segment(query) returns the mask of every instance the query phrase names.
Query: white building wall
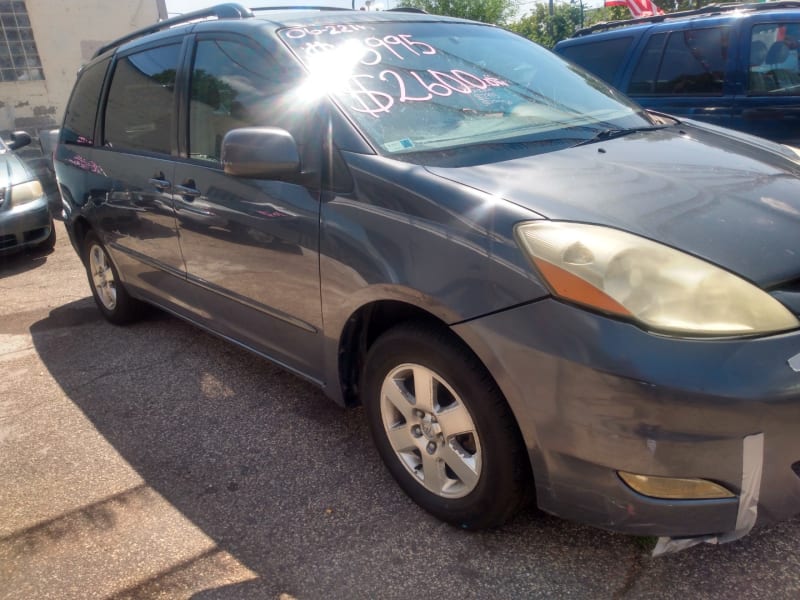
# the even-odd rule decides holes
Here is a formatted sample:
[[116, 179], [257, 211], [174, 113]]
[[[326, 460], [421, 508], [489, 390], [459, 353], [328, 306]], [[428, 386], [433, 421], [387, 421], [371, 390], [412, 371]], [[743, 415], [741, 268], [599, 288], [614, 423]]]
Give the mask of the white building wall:
[[97, 48], [136, 29], [148, 26], [166, 17], [165, 0], [24, 0], [26, 6], [42, 67], [43, 80], [0, 81], [0, 133], [21, 129], [35, 135], [41, 130], [60, 126], [64, 111], [79, 68], [90, 59]]

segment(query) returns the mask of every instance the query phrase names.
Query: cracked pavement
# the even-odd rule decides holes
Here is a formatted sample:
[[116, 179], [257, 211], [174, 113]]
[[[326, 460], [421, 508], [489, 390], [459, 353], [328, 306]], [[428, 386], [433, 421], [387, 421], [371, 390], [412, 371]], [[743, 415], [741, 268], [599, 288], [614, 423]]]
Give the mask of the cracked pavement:
[[642, 541], [575, 524], [528, 510], [502, 529], [472, 534], [435, 521], [405, 497], [382, 466], [371, 444], [362, 410], [341, 410], [313, 386], [242, 350], [157, 311], [138, 324], [120, 329], [103, 321], [92, 302], [84, 273], [59, 221], [57, 249], [52, 255], [21, 254], [0, 260], [0, 599], [136, 598], [261, 599], [460, 597], [465, 598], [796, 598], [800, 596], [800, 519], [791, 520], [724, 546], [703, 546], [653, 560]]

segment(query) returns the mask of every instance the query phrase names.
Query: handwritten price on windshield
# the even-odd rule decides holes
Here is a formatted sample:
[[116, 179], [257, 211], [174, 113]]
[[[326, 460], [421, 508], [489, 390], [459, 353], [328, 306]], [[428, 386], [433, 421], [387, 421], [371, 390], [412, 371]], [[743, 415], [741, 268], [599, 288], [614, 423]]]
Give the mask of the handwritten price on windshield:
[[[407, 34], [398, 35], [388, 35], [381, 38], [370, 37], [363, 40], [364, 48], [364, 53], [359, 62], [366, 66], [374, 66], [380, 64], [383, 60], [383, 56], [380, 50], [381, 48], [398, 59], [402, 61], [409, 55], [419, 56], [424, 55], [437, 55], [436, 48], [426, 43], [413, 40], [411, 35]], [[336, 50], [337, 46], [323, 41], [316, 40], [306, 43], [300, 48], [308, 56], [331, 53]]]
[[[351, 88], [347, 93], [354, 99], [355, 103], [350, 109], [378, 118], [381, 113], [388, 113], [396, 103], [428, 102], [437, 97], [448, 97], [455, 93], [469, 95], [475, 90], [484, 90], [491, 87], [504, 87], [510, 85], [505, 81], [492, 77], [481, 77], [465, 71], [456, 69], [445, 72], [433, 70], [419, 72], [410, 71], [403, 73], [388, 69], [382, 71], [377, 77], [367, 74], [355, 75], [350, 78]], [[396, 95], [367, 87], [372, 82], [376, 80], [395, 85], [398, 91]], [[421, 88], [422, 94], [418, 95], [409, 94], [407, 85], [409, 81]], [[420, 73], [426, 74], [434, 81], [425, 81]]]
[[368, 29], [367, 27], [355, 24], [347, 25], [339, 24], [337, 25], [330, 25], [314, 27], [298, 28], [292, 28], [285, 31], [284, 34], [288, 39], [301, 39], [308, 36], [314, 37], [326, 34], [331, 35], [337, 35], [362, 31]]

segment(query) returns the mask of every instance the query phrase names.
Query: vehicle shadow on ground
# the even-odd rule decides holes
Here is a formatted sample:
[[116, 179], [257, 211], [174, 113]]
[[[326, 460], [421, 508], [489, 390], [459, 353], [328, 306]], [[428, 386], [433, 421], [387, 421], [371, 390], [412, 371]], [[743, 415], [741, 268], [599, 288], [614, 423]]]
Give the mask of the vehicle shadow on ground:
[[54, 250], [50, 249], [44, 250], [37, 248], [24, 250], [10, 254], [0, 255], [0, 280], [4, 277], [20, 274], [44, 266], [48, 260], [48, 256], [52, 254]]
[[[528, 510], [502, 529], [472, 534], [436, 521], [411, 502], [394, 483], [373, 451], [362, 409], [342, 410], [313, 386], [251, 354], [157, 311], [140, 323], [124, 328], [106, 324], [85, 300], [60, 307], [30, 328], [37, 352], [65, 393], [142, 478], [222, 548], [259, 576], [253, 581], [202, 591], [194, 597], [205, 599], [274, 598], [284, 592], [300, 598], [396, 598], [421, 597], [497, 598], [574, 597], [598, 598], [639, 597], [721, 597], [780, 597], [798, 587], [797, 520], [724, 547], [699, 547], [675, 556], [652, 559], [635, 539], [574, 524]], [[131, 590], [132, 597], [149, 597], [151, 581]], [[66, 328], [73, 328], [71, 335], [51, 335]]]

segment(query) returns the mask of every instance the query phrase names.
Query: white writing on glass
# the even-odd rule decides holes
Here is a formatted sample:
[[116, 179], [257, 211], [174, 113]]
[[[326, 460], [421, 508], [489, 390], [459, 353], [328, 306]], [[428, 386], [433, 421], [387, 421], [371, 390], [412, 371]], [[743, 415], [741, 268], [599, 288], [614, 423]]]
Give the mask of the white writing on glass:
[[[456, 69], [445, 72], [433, 70], [400, 72], [392, 69], [385, 69], [377, 76], [362, 74], [350, 76], [351, 89], [346, 92], [355, 102], [349, 107], [355, 111], [379, 117], [381, 113], [388, 113], [396, 103], [428, 102], [437, 97], [448, 97], [455, 93], [464, 95], [470, 94], [475, 90], [484, 90], [488, 88], [508, 86], [508, 82], [492, 77], [481, 77], [465, 71]], [[377, 81], [393, 84], [393, 90], [397, 94], [391, 94], [384, 90], [385, 86], [375, 89], [370, 85]], [[408, 91], [409, 83], [422, 89], [423, 94], [413, 95]]]

